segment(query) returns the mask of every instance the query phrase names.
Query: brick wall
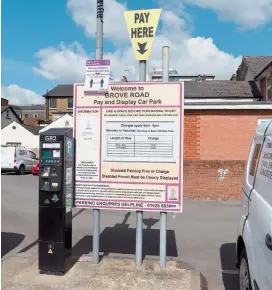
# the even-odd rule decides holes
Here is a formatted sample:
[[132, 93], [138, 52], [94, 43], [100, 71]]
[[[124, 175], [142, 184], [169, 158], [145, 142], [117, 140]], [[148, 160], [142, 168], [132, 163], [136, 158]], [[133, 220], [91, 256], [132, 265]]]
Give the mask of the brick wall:
[[184, 147], [184, 160], [246, 160], [248, 156], [248, 152], [257, 124], [258, 118], [272, 118], [272, 110], [201, 110], [197, 111], [193, 110], [185, 110]]
[[221, 199], [225, 200], [232, 199], [240, 199], [241, 195], [241, 191], [246, 163], [245, 161], [208, 161], [184, 160], [184, 198], [202, 198]]
[[185, 138], [184, 139], [184, 146], [185, 158], [191, 160], [198, 160], [200, 157], [200, 151], [199, 153], [200, 147], [200, 119], [199, 112], [191, 111], [185, 111], [185, 117], [184, 115], [185, 120], [184, 133]]
[[49, 104], [46, 103], [46, 105], [48, 109], [48, 120], [52, 120], [53, 118], [53, 113], [57, 113], [59, 112], [63, 113], [65, 112], [69, 113], [73, 113], [73, 109], [68, 109], [68, 98], [66, 97], [58, 97], [56, 102], [57, 104], [57, 108], [55, 109], [50, 109], [48, 108]]
[[10, 103], [9, 102], [7, 99], [3, 98], [1, 98], [1, 106], [6, 106]]
[[188, 198], [235, 199], [239, 199], [241, 195], [241, 190], [244, 174], [244, 170], [252, 140], [257, 124], [258, 118], [272, 118], [272, 110], [185, 110], [184, 143], [184, 196]]

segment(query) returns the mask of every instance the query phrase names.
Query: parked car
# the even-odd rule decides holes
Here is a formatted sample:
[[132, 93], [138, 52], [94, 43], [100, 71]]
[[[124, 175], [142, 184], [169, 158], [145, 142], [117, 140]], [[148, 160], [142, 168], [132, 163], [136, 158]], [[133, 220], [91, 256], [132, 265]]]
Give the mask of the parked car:
[[31, 172], [32, 168], [32, 167], [37, 161], [37, 159], [36, 154], [28, 149], [18, 147], [14, 147], [2, 146], [1, 149], [1, 171], [4, 172], [15, 172], [18, 174], [23, 174], [26, 172]]
[[38, 175], [39, 173], [39, 161], [38, 161], [33, 165], [32, 170], [32, 174], [34, 175]]
[[253, 139], [245, 172], [245, 176], [242, 191], [242, 210], [240, 222], [239, 233], [237, 241], [237, 264], [239, 271], [239, 282], [240, 290], [250, 290], [254, 289], [265, 290], [272, 290], [272, 120], [263, 124], [257, 128]]

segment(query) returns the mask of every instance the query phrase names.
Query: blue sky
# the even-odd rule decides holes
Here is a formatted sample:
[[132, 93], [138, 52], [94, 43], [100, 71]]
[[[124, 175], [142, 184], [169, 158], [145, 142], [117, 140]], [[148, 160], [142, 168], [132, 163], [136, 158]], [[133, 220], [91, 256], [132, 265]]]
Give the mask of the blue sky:
[[[105, 34], [104, 51], [106, 56], [113, 60], [112, 73], [115, 78], [121, 78], [127, 68], [132, 69], [128, 78], [135, 79], [137, 75], [137, 65], [134, 60], [123, 18], [123, 10], [158, 8], [164, 9], [161, 17], [149, 62], [149, 66], [158, 66], [160, 62], [161, 46], [168, 43], [173, 61], [171, 65], [176, 67], [181, 73], [213, 73], [220, 78], [228, 78], [234, 72], [243, 55], [271, 55], [272, 25], [271, 21], [272, 17], [267, 11], [272, 11], [270, 0], [260, 0], [258, 5], [255, 0], [239, 0], [247, 5], [235, 7], [237, 0], [220, 1], [212, 0], [183, 0], [178, 4], [173, 0], [152, 0], [124, 1], [105, 0]], [[13, 102], [30, 102], [35, 95], [35, 102], [41, 101], [36, 95], [42, 95], [47, 90], [60, 83], [71, 83], [83, 79], [85, 59], [95, 57], [95, 10], [96, 0], [50, 0], [46, 1], [28, 0], [21, 1], [15, 0], [2, 0], [2, 93]], [[218, 4], [218, 2], [228, 2], [228, 5]]]

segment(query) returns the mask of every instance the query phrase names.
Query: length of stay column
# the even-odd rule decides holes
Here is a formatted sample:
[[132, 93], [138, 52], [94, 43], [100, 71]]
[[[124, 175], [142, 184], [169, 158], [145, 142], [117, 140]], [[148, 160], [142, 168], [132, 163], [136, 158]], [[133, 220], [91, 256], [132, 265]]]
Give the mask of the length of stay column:
[[[125, 10], [124, 14], [126, 22], [129, 35], [134, 53], [137, 60], [139, 60], [139, 82], [146, 82], [146, 62], [149, 57], [154, 37], [155, 36], [157, 27], [161, 12], [161, 9], [152, 9], [150, 10], [126, 11]], [[141, 267], [143, 258], [142, 251], [143, 253], [143, 211], [136, 211], [136, 265]]]

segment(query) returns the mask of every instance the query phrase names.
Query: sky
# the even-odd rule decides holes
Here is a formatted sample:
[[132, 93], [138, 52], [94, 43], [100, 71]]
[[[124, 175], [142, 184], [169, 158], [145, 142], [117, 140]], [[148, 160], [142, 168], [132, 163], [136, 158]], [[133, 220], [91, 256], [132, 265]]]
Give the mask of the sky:
[[[217, 79], [230, 79], [231, 75], [236, 72], [243, 56], [272, 55], [272, 0], [130, 0], [104, 0], [104, 54], [103, 59], [111, 59], [111, 73], [114, 80], [120, 80], [124, 74], [130, 80], [137, 80], [138, 74], [138, 64], [134, 56], [126, 26], [124, 15], [124, 11], [129, 10], [163, 8], [149, 59], [147, 63], [147, 69], [161, 66], [162, 47], [167, 44], [170, 48], [170, 67], [175, 68], [182, 74], [214, 74]], [[90, 59], [95, 59], [96, 41], [96, 0], [23, 0], [2, 0], [1, 14], [2, 40], [2, 70], [1, 89], [2, 97], [9, 99], [11, 104], [35, 104], [44, 103], [43, 93], [59, 84], [69, 84], [77, 82], [83, 82], [85, 69], [85, 60]]]

